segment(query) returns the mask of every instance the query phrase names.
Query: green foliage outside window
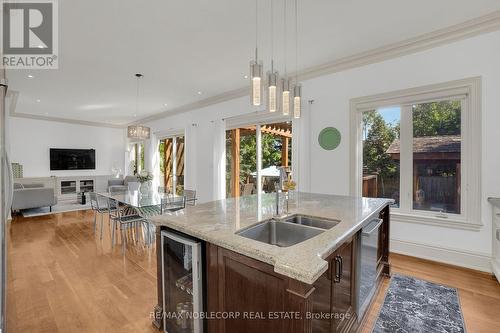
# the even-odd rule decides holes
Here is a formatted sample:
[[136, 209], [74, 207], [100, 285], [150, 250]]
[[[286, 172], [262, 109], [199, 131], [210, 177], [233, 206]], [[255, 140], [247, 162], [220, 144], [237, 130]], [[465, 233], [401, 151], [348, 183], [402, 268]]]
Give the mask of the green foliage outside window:
[[439, 102], [419, 104], [413, 107], [413, 129], [414, 137], [434, 136], [443, 135], [456, 135], [460, 134], [461, 124], [460, 120], [461, 112], [461, 101], [442, 101], [444, 102]]

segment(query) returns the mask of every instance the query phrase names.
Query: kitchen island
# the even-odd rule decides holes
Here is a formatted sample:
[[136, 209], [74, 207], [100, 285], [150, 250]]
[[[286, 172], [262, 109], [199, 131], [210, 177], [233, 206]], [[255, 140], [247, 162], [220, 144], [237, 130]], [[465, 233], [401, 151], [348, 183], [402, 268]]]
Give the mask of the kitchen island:
[[[200, 241], [201, 255], [199, 259], [200, 289], [205, 291], [198, 298], [205, 318], [197, 327], [185, 326], [177, 330], [176, 325], [181, 322], [177, 319], [170, 330], [181, 332], [199, 331], [218, 332], [346, 332], [355, 330], [363, 318], [364, 313], [383, 277], [390, 275], [389, 252], [389, 206], [393, 200], [303, 193], [290, 193], [288, 205], [283, 201], [280, 206], [289, 208], [280, 211], [277, 226], [288, 226], [292, 223], [286, 221], [287, 217], [300, 217], [293, 220], [296, 224], [307, 217], [331, 223], [325, 227], [317, 224], [311, 227], [294, 225], [292, 231], [306, 229], [314, 232], [308, 239], [292, 244], [278, 244], [246, 236], [245, 231], [276, 216], [276, 198], [274, 194], [264, 194], [211, 202], [192, 207], [167, 215], [157, 216], [151, 220], [157, 225], [158, 300], [153, 323], [160, 329], [164, 323], [162, 317], [171, 315], [171, 309], [163, 309], [164, 300], [172, 290], [164, 290], [165, 259], [162, 255], [165, 249], [161, 233], [168, 232]], [[178, 258], [185, 263], [186, 254]]]

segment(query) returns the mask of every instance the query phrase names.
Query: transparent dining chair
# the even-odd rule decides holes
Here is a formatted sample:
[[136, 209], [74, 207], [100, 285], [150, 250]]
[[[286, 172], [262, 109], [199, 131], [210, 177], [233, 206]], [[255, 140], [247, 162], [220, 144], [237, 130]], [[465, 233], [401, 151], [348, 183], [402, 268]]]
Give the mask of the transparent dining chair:
[[91, 208], [94, 212], [94, 235], [96, 231], [97, 218], [97, 214], [100, 214], [100, 239], [102, 239], [103, 227], [103, 222], [104, 214], [108, 213], [112, 210], [116, 210], [116, 206], [109, 206], [106, 198], [94, 192], [89, 192], [89, 196], [91, 205]]
[[196, 203], [197, 198], [196, 197], [196, 190], [189, 190], [185, 189], [183, 192], [185, 199], [186, 205], [189, 205], [194, 206]]
[[109, 217], [111, 225], [111, 231], [112, 247], [115, 243], [115, 231], [118, 226], [120, 228], [122, 243], [122, 253], [125, 253], [126, 232], [131, 229], [134, 229], [136, 235], [136, 239], [139, 239], [139, 227], [142, 226], [146, 231], [148, 228], [148, 223], [145, 218], [136, 213], [130, 214], [126, 214], [125, 210], [119, 209], [110, 209], [113, 207], [118, 207], [119, 205], [117, 200], [108, 197], [108, 203]]
[[165, 196], [165, 197], [161, 199], [160, 210], [160, 214], [164, 214], [166, 212], [171, 212], [179, 210], [184, 209], [186, 204], [186, 201], [184, 196], [177, 196], [170, 194]]

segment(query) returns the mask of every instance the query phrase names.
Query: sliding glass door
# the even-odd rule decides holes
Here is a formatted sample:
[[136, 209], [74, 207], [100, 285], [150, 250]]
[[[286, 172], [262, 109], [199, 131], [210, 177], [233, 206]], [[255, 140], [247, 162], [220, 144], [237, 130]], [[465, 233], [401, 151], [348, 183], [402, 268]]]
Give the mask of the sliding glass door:
[[292, 128], [291, 123], [278, 123], [261, 125], [260, 128], [261, 133], [262, 161], [262, 168], [260, 174], [263, 193], [270, 193], [276, 191], [275, 185], [279, 180], [279, 167], [285, 167], [288, 174], [291, 172], [291, 160], [292, 138]]
[[160, 140], [159, 150], [160, 152], [160, 187], [165, 191], [169, 193], [182, 193], [184, 189], [184, 164], [185, 142], [185, 136], [174, 136]]
[[[282, 123], [260, 124], [252, 124], [232, 129], [226, 131], [226, 197], [236, 197], [254, 194], [260, 191], [264, 193], [275, 192], [275, 184], [279, 178], [279, 167], [287, 167], [287, 173], [291, 172], [292, 126], [291, 122], [280, 122]], [[257, 178], [260, 174], [260, 180]]]

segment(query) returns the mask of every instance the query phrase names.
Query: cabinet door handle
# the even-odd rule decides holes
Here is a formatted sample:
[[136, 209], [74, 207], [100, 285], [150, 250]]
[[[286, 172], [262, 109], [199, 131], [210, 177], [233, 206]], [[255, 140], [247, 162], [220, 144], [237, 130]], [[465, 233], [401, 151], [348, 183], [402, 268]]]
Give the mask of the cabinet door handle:
[[340, 279], [342, 279], [343, 275], [343, 257], [341, 256], [339, 256], [340, 263], [340, 267], [339, 274]]
[[334, 260], [335, 260], [335, 273], [333, 282], [335, 283], [339, 283], [342, 277], [342, 257], [338, 255], [337, 255]]

